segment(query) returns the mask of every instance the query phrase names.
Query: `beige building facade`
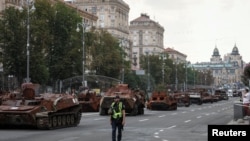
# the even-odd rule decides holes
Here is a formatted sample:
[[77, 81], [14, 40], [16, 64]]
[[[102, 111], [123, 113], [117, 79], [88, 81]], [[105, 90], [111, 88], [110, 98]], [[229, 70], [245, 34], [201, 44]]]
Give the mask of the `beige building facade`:
[[227, 84], [233, 84], [240, 83], [241, 81], [241, 75], [243, 74], [244, 64], [242, 57], [239, 53], [238, 47], [235, 44], [232, 50], [232, 52], [225, 55], [223, 59], [219, 53], [219, 49], [215, 46], [210, 62], [205, 62], [193, 64], [192, 65], [193, 68], [199, 71], [208, 71], [208, 70], [212, 72], [214, 82], [214, 86], [221, 86]]
[[154, 54], [160, 54], [164, 50], [164, 46], [163, 42], [164, 38], [164, 29], [159, 23], [152, 20], [150, 18], [147, 14], [141, 14], [140, 17], [139, 17], [134, 20], [130, 21], [130, 25], [129, 30], [130, 34], [129, 34], [132, 45], [133, 58], [132, 69], [136, 70], [140, 69], [140, 64], [139, 60], [140, 56], [145, 55], [148, 53], [149, 55]]
[[172, 48], [166, 48], [165, 50], [164, 48], [164, 53], [167, 53], [169, 55], [169, 59], [171, 59], [174, 61], [172, 62], [179, 63], [186, 63], [186, 61], [187, 55], [184, 54]]
[[96, 23], [96, 28], [98, 29], [102, 29], [106, 30], [120, 41], [120, 46], [125, 50], [126, 54], [128, 54], [125, 59], [128, 60], [131, 58], [131, 48], [129, 38], [129, 11], [130, 9], [128, 5], [122, 0], [75, 0], [73, 4], [75, 4], [78, 8], [82, 10], [98, 17], [98, 19]]

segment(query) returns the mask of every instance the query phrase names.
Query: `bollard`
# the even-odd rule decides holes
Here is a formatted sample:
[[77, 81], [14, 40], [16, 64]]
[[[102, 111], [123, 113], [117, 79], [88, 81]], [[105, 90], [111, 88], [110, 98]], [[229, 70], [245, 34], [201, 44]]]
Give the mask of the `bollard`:
[[244, 116], [243, 105], [241, 101], [235, 101], [234, 104], [234, 119], [235, 121], [239, 119], [243, 119]]

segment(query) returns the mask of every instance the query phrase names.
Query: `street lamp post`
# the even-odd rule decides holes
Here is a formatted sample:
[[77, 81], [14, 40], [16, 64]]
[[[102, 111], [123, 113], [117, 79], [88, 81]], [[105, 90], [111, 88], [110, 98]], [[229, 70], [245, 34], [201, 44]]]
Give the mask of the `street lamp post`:
[[185, 64], [185, 89], [184, 89], [186, 92], [187, 88], [187, 61]]
[[[122, 55], [122, 76], [121, 80], [122, 78], [121, 82], [123, 85], [124, 81], [124, 58], [125, 56], [123, 51]], [[120, 43], [120, 47], [124, 49], [124, 40], [125, 39], [121, 39]], [[126, 50], [122, 50], [124, 51]]]
[[159, 59], [162, 59], [162, 82], [164, 86], [165, 80], [164, 82], [165, 76], [165, 72], [164, 68], [165, 66], [165, 62], [163, 62], [167, 59], [166, 58], [165, 54], [162, 54]]
[[178, 83], [177, 72], [177, 64], [175, 64], [175, 90], [177, 90], [177, 89], [178, 85], [177, 87]]
[[178, 83], [177, 70], [178, 58], [175, 63], [174, 61], [175, 67], [175, 89], [177, 92], [178, 87]]
[[146, 53], [147, 57], [147, 67], [148, 67], [147, 71], [148, 69], [147, 74], [147, 90], [149, 93], [150, 89], [150, 80], [149, 79], [150, 75], [149, 70], [150, 72], [149, 67], [150, 69], [149, 64], [149, 51], [144, 52]]
[[82, 23], [78, 23], [77, 26], [76, 32], [77, 31], [78, 33], [80, 30], [79, 26], [82, 26], [82, 72], [83, 70], [82, 75], [82, 84], [84, 88], [85, 86], [85, 75], [84, 77], [85, 69], [85, 36], [84, 36], [87, 26], [88, 28], [88, 24], [86, 24], [83, 20]]
[[10, 92], [11, 88], [13, 90], [14, 89], [13, 86], [13, 77], [15, 76], [11, 75], [8, 75], [8, 88]]
[[[29, 77], [30, 73], [29, 75], [30, 71], [29, 73], [30, 69], [30, 50], [29, 52], [30, 44], [30, 12], [35, 10], [34, 1], [32, 0], [26, 0], [27, 8], [27, 43], [26, 47], [27, 61], [27, 71], [26, 82], [30, 82], [30, 75]], [[21, 6], [20, 8], [21, 12], [23, 10]], [[31, 5], [31, 9], [30, 7]]]
[[193, 68], [194, 81], [193, 84], [194, 82], [194, 89], [195, 87], [195, 69]]

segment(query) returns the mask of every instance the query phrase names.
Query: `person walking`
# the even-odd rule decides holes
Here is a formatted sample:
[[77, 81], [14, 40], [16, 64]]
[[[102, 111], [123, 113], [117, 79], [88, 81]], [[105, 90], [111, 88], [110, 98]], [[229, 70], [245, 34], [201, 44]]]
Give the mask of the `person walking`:
[[[125, 108], [124, 104], [120, 101], [120, 99], [119, 95], [117, 95], [114, 100], [114, 101], [111, 105], [110, 121], [112, 128], [112, 141], [116, 141], [116, 137], [117, 138], [117, 141], [121, 141], [122, 137], [122, 133], [123, 127], [125, 123]], [[116, 136], [116, 132], [118, 129], [118, 135]]]
[[249, 110], [250, 102], [250, 93], [248, 88], [245, 88], [245, 94], [243, 94], [243, 102], [244, 116], [250, 116], [250, 108]]

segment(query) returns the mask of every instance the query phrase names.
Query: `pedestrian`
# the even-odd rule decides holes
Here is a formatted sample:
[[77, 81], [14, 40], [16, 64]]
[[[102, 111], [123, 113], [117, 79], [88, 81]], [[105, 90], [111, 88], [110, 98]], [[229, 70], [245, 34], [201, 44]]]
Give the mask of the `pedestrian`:
[[[122, 137], [122, 133], [123, 127], [125, 123], [125, 108], [124, 104], [120, 101], [120, 99], [119, 95], [117, 95], [114, 100], [114, 101], [111, 105], [110, 121], [112, 128], [112, 141], [116, 141], [116, 139], [117, 137], [117, 141], [121, 141]], [[116, 137], [116, 135], [116, 132], [118, 129], [118, 133]]]
[[244, 111], [243, 109], [244, 113], [244, 116], [250, 116], [250, 112], [249, 108], [250, 104], [250, 95], [249, 88], [245, 88], [245, 93], [243, 95], [243, 107]]

